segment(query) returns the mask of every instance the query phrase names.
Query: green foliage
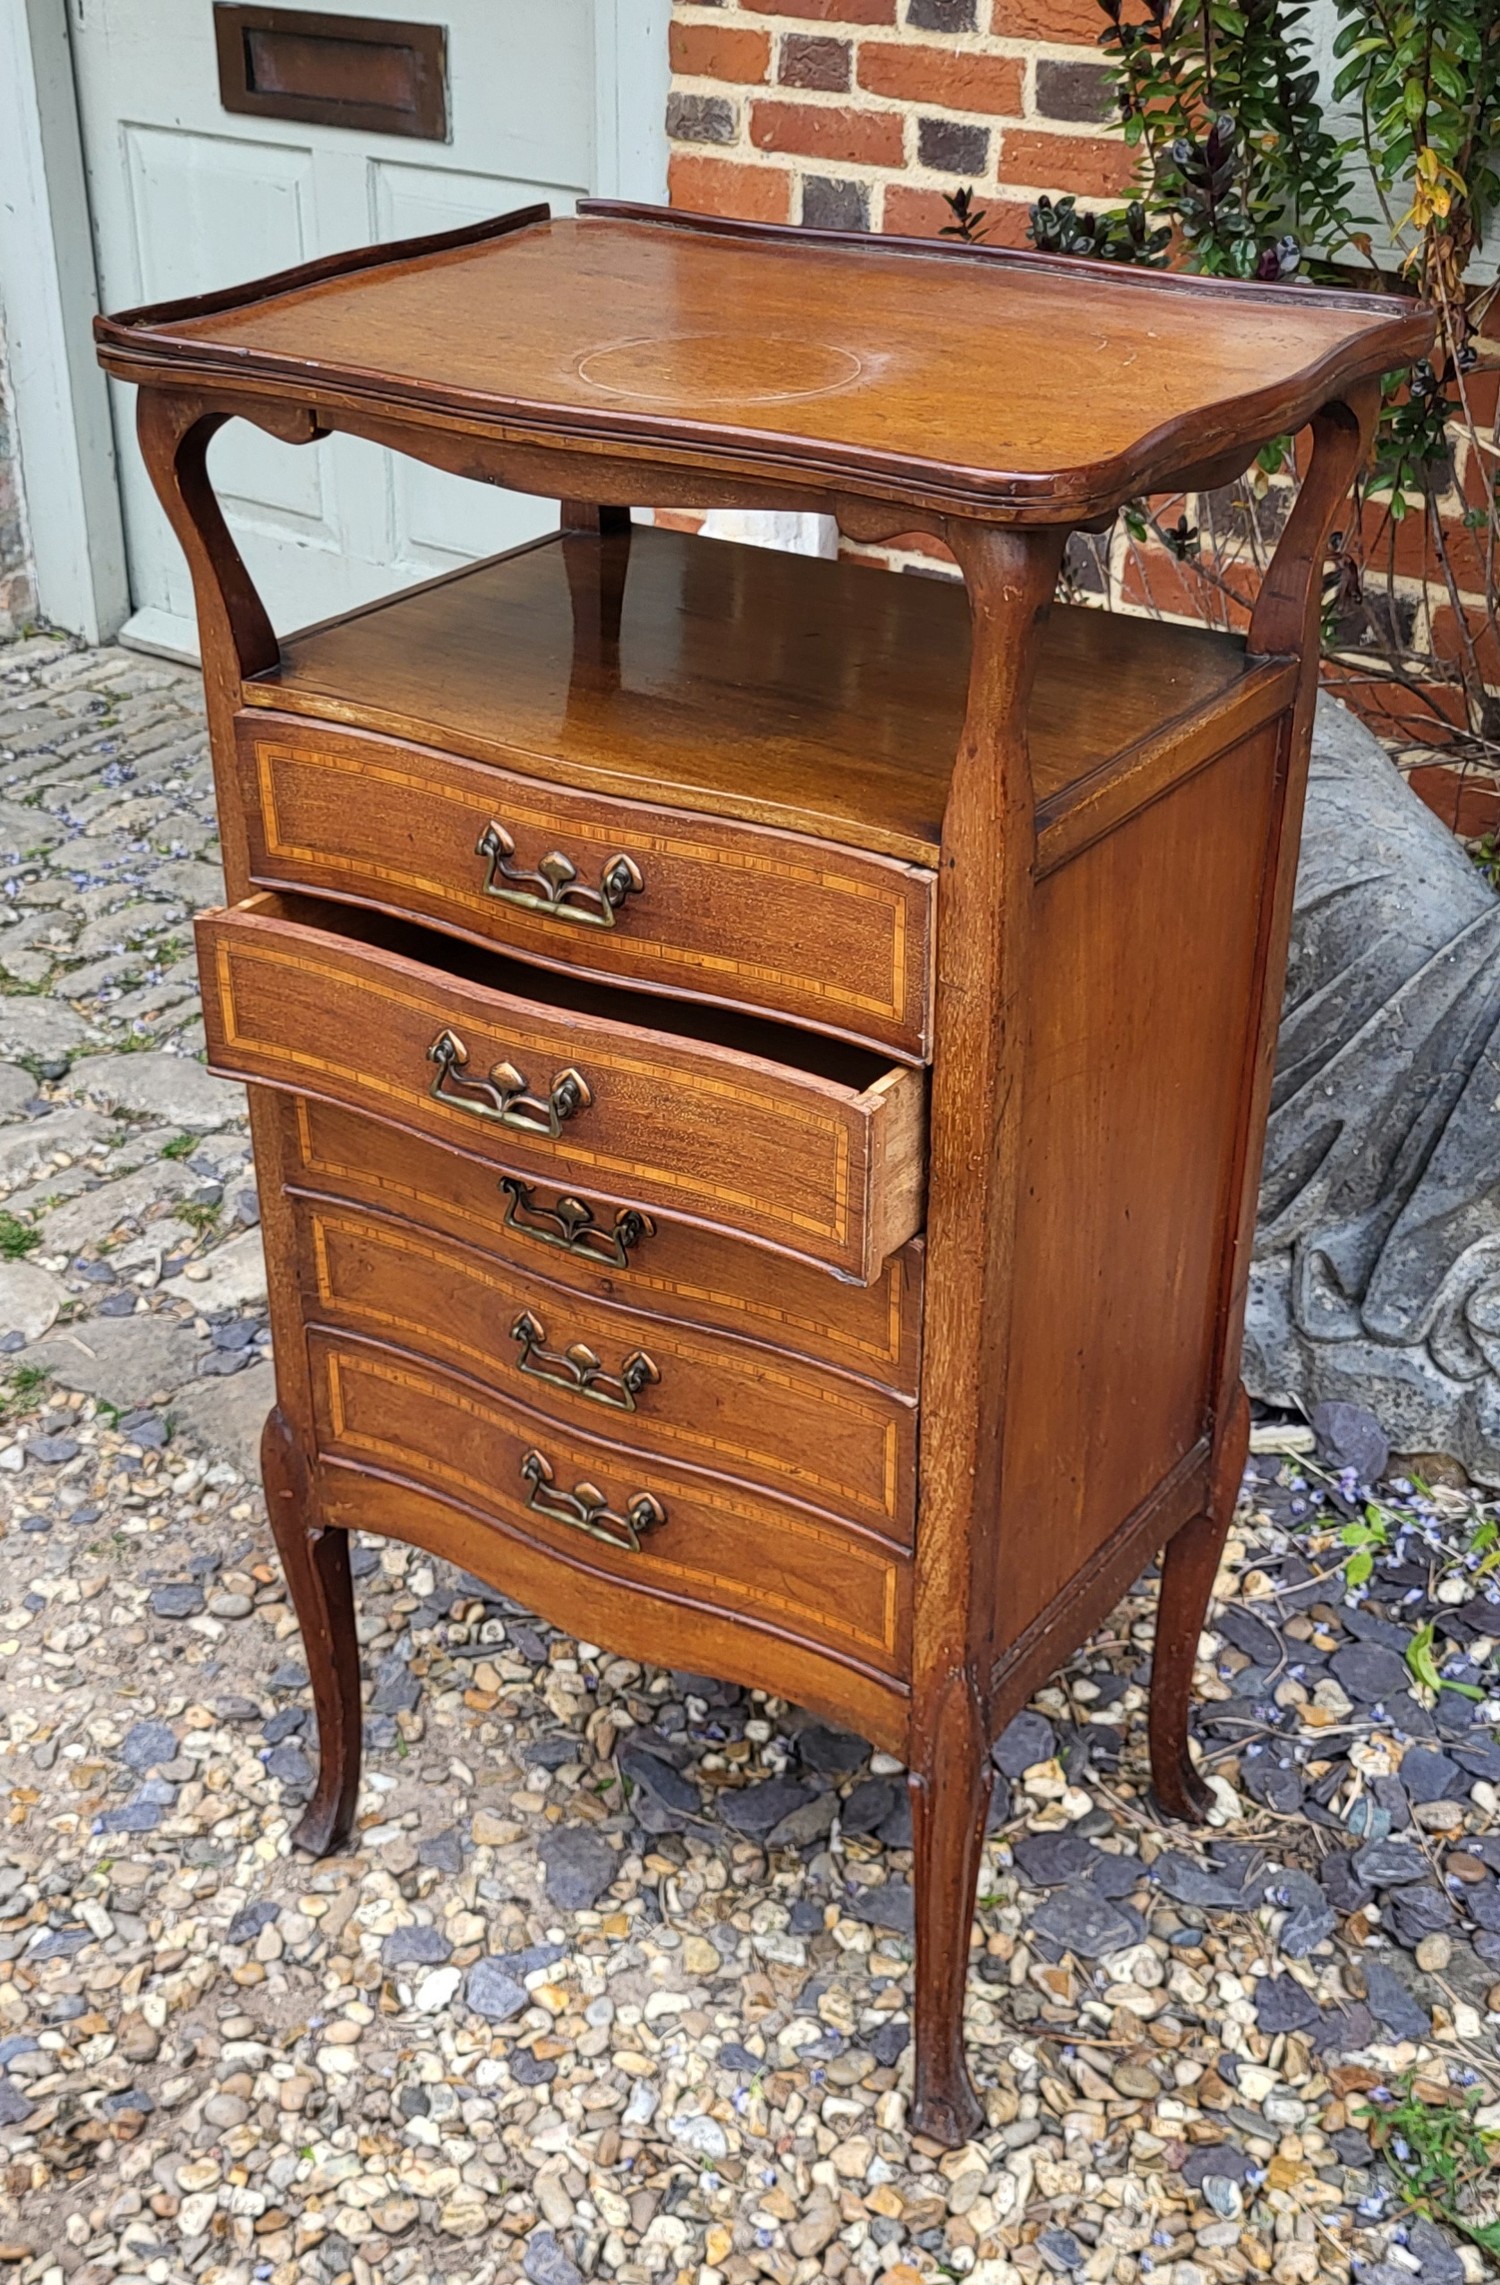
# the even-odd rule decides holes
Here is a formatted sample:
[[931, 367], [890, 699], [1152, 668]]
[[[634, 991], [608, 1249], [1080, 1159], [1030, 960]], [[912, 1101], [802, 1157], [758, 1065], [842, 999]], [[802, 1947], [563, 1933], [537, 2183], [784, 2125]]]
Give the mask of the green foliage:
[[1436, 1661], [1436, 1622], [1428, 1621], [1413, 1634], [1405, 1653], [1406, 1664], [1417, 1682], [1436, 1694], [1445, 1688], [1476, 1701], [1482, 1701], [1485, 1693], [1476, 1686], [1449, 1680], [1441, 1674]]
[[0, 1419], [8, 1420], [33, 1409], [38, 1395], [48, 1382], [48, 1375], [42, 1367], [21, 1365], [13, 1368], [6, 1377], [4, 1387], [0, 1394]]
[[[1495, 0], [1337, 0], [1335, 101], [1353, 112], [1360, 132], [1343, 136], [1329, 120], [1308, 27], [1313, 0], [1099, 0], [1123, 133], [1137, 156], [1136, 197], [1126, 205], [1081, 212], [1075, 198], [1039, 199], [1031, 210], [1031, 241], [1044, 252], [1278, 283], [1300, 280], [1419, 288], [1439, 312], [1439, 342], [1432, 360], [1388, 377], [1372, 461], [1359, 490], [1395, 523], [1415, 512], [1423, 519], [1425, 552], [1461, 627], [1461, 640], [1441, 662], [1411, 651], [1394, 598], [1395, 560], [1368, 576], [1365, 547], [1383, 564], [1380, 532], [1357, 515], [1324, 620], [1325, 636], [1412, 690], [1425, 681], [1460, 686], [1465, 706], [1455, 728], [1447, 706], [1431, 706], [1432, 736], [1481, 762], [1500, 763], [1500, 696], [1486, 688], [1483, 661], [1500, 641], [1500, 473], [1493, 434], [1481, 433], [1466, 392], [1477, 338], [1498, 291], [1469, 285], [1469, 262], [1500, 215], [1500, 4]], [[1192, 554], [1210, 616], [1227, 592], [1216, 538]], [[950, 199], [955, 219], [947, 233], [973, 242], [986, 236], [987, 218], [966, 189]], [[1133, 544], [1154, 540], [1190, 560], [1142, 504], [1126, 522]], [[1285, 439], [1263, 453], [1252, 493], [1290, 463]], [[1466, 561], [1456, 566], [1450, 539], [1456, 523], [1472, 537]], [[1390, 251], [1376, 250], [1377, 223]]]
[[1135, 201], [1113, 213], [1078, 213], [1076, 199], [1069, 194], [1055, 202], [1043, 195], [1031, 209], [1030, 237], [1038, 250], [1142, 266], [1166, 267], [1172, 236], [1170, 223], [1150, 224], [1142, 201]]
[[1412, 194], [1411, 214], [1398, 224], [1389, 205], [1386, 212], [1398, 230], [1408, 226], [1420, 232], [1439, 224], [1438, 236], [1462, 244], [1465, 259], [1500, 197], [1500, 27], [1493, 11], [1468, 0], [1335, 0], [1341, 22], [1334, 53], [1341, 66], [1334, 88], [1335, 100], [1358, 98], [1364, 127], [1363, 143], [1382, 199], [1393, 202], [1405, 186]]
[[171, 1160], [185, 1160], [191, 1155], [199, 1139], [195, 1134], [185, 1133], [175, 1137], [161, 1148], [160, 1156], [164, 1159]]
[[0, 1259], [15, 1260], [22, 1258], [40, 1242], [41, 1233], [35, 1226], [6, 1211], [0, 1209]]
[[1369, 2105], [1356, 2115], [1380, 2157], [1390, 2169], [1408, 2207], [1457, 2231], [1490, 2256], [1500, 2257], [1500, 2222], [1476, 2220], [1473, 2207], [1480, 2196], [1494, 2197], [1495, 2139], [1476, 2125], [1474, 2113], [1485, 2097], [1482, 2088], [1471, 2088], [1458, 2100], [1437, 2104], [1420, 2098], [1410, 2073], [1393, 2099], [1382, 2105]]
[[1374, 1501], [1365, 1504], [1362, 1517], [1347, 1522], [1339, 1532], [1340, 1543], [1351, 1550], [1344, 1566], [1345, 1585], [1353, 1590], [1365, 1585], [1372, 1576], [1376, 1555], [1385, 1552], [1391, 1543], [1389, 1524], [1384, 1510]]
[[1144, 17], [1127, 18], [1124, 0], [1099, 0], [1108, 21], [1100, 43], [1115, 61], [1124, 136], [1141, 153], [1143, 186], [1152, 204], [1169, 213], [1189, 248], [1192, 266], [1207, 273], [1273, 281], [1298, 274], [1304, 240], [1313, 237], [1325, 257], [1358, 247], [1360, 233], [1352, 210], [1345, 147], [1325, 124], [1306, 26], [1307, 0], [1144, 0]]

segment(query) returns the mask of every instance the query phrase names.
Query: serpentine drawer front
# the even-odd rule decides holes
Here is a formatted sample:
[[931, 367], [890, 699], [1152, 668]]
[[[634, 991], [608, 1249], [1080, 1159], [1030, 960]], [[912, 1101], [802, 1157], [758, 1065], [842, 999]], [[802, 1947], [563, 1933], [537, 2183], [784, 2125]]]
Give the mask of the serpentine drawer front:
[[483, 763], [287, 716], [246, 711], [238, 725], [254, 881], [263, 887], [309, 889], [427, 920], [550, 965], [786, 1017], [919, 1059], [927, 1047], [934, 875], [891, 859], [746, 823], [577, 793]]
[[[920, 1225], [926, 1080], [921, 1070], [884, 1067], [866, 1052], [773, 1026], [718, 1020], [718, 1040], [653, 1028], [698, 1013], [468, 955], [505, 984], [551, 987], [547, 1001], [438, 967], [409, 933], [367, 926], [363, 942], [346, 933], [361, 917], [264, 897], [198, 920], [199, 960], [207, 994], [210, 1066], [224, 1075], [295, 1086], [373, 1113], [549, 1182], [578, 1185], [749, 1236], [869, 1281]], [[800, 1055], [801, 1067], [727, 1045], [730, 1036]], [[574, 1005], [558, 1000], [566, 980]]]
[[300, 1197], [357, 1202], [478, 1248], [497, 1261], [499, 1275], [534, 1272], [588, 1301], [619, 1301], [671, 1323], [717, 1330], [789, 1354], [817, 1360], [910, 1397], [916, 1394], [921, 1318], [923, 1247], [919, 1238], [892, 1255], [874, 1282], [864, 1287], [756, 1245], [552, 1183], [522, 1179], [328, 1102], [285, 1094], [273, 1100], [287, 1185]]
[[[1397, 297], [1242, 283], [592, 203], [554, 221], [545, 206], [96, 324], [107, 370], [139, 387], [142, 454], [194, 576], [229, 904], [197, 923], [210, 1065], [249, 1084], [278, 1392], [261, 1447], [268, 1512], [306, 1645], [320, 1743], [318, 1784], [293, 1840], [321, 1855], [352, 1840], [360, 1795], [362, 1676], [349, 1534], [387, 1534], [461, 1566], [575, 1635], [642, 1663], [715, 1674], [863, 1733], [910, 1770], [915, 1938], [910, 2128], [952, 2148], [984, 2128], [964, 2057], [965, 1984], [998, 1734], [1164, 1549], [1149, 1739], [1158, 1807], [1201, 1822], [1213, 1800], [1188, 1751], [1193, 1665], [1249, 1442], [1239, 1357], [1314, 705], [1322, 559], [1377, 418], [1381, 376], [1431, 350], [1432, 314]], [[216, 502], [207, 457], [219, 427], [240, 419], [315, 457], [334, 433], [561, 504], [554, 534], [302, 631], [272, 627]], [[1066, 545], [1145, 493], [1220, 490], [1290, 433], [1299, 487], [1242, 634], [1058, 602]], [[960, 576], [922, 579], [669, 531], [638, 511], [822, 511], [865, 547], [921, 536]], [[628, 1849], [633, 1812], [581, 1733], [595, 1810]]]
[[309, 1339], [319, 1451], [331, 1461], [407, 1479], [549, 1549], [555, 1558], [602, 1572], [669, 1602], [707, 1605], [786, 1632], [849, 1662], [888, 1673], [896, 1672], [908, 1625], [907, 1560], [888, 1544], [757, 1493], [580, 1434], [420, 1359], [378, 1345], [314, 1331]]
[[490, 1256], [384, 1216], [322, 1202], [305, 1202], [297, 1207], [299, 1258], [309, 1321], [346, 1327], [418, 1351], [570, 1427], [640, 1451], [765, 1487], [910, 1544], [915, 1477], [915, 1406], [884, 1391], [762, 1347], [584, 1297], [526, 1270], [510, 1270]]

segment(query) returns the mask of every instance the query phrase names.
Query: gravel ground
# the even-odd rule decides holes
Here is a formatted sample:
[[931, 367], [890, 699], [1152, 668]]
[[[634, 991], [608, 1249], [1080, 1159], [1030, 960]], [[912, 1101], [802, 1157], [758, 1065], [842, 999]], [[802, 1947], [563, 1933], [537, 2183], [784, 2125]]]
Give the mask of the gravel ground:
[[[983, 2140], [946, 2155], [907, 2133], [910, 1827], [899, 1768], [775, 1699], [624, 1661], [556, 1634], [487, 1588], [400, 1546], [356, 1549], [370, 1727], [357, 1853], [317, 1867], [288, 1848], [316, 1748], [301, 1652], [252, 1471], [253, 1438], [268, 1401], [264, 1283], [240, 1096], [202, 1070], [188, 915], [220, 892], [196, 680], [160, 663], [38, 639], [0, 651], [0, 1667], [0, 2261], [20, 2285], [457, 2285], [864, 2280], [1115, 2280], [1458, 2285], [1491, 2273], [1463, 2230], [1421, 2219], [1402, 2187], [1435, 2137], [1477, 2166], [1500, 2115], [1500, 1764], [1494, 1514], [1456, 1487], [1394, 1475], [1375, 1422], [1349, 1409], [1254, 1459], [1198, 1665], [1195, 1722], [1220, 1821], [1204, 1836], [1165, 1826], [1148, 1804], [1143, 1713], [1153, 1599], [1149, 1580], [1003, 1737], [969, 1992], [969, 2042], [990, 2121]], [[1474, 2226], [1495, 2210], [1482, 2181], [1438, 2200]]]

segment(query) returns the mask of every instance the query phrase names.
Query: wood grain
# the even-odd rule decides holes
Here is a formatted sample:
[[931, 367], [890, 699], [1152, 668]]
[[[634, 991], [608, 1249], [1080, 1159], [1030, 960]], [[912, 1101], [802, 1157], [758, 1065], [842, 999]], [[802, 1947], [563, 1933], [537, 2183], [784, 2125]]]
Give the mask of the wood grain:
[[846, 1661], [777, 1627], [764, 1627], [736, 1612], [673, 1603], [665, 1612], [661, 1600], [632, 1581], [578, 1563], [556, 1561], [550, 1548], [522, 1535], [498, 1529], [493, 1518], [456, 1503], [407, 1477], [395, 1478], [331, 1458], [322, 1467], [321, 1503], [331, 1524], [417, 1545], [475, 1575], [488, 1578], [517, 1600], [580, 1640], [602, 1635], [618, 1654], [654, 1664], [662, 1653], [664, 1624], [674, 1649], [690, 1641], [698, 1669], [779, 1696], [858, 1732], [888, 1752], [904, 1752], [909, 1706], [903, 1680]]
[[[870, 1286], [839, 1279], [819, 1268], [662, 1215], [617, 1258], [545, 1244], [536, 1232], [557, 1229], [550, 1217], [567, 1188], [547, 1181], [531, 1184], [523, 1207], [493, 1167], [331, 1104], [256, 1087], [251, 1097], [276, 1106], [278, 1164], [296, 1195], [353, 1200], [481, 1249], [504, 1265], [501, 1274], [535, 1272], [590, 1301], [625, 1303], [669, 1324], [703, 1327], [813, 1359], [910, 1397], [916, 1393], [925, 1248], [919, 1239], [896, 1252]], [[582, 1192], [596, 1244], [608, 1245], [618, 1209]], [[272, 1164], [270, 1149], [257, 1145], [257, 1163]]]
[[999, 1649], [1015, 1641], [1210, 1428], [1218, 1393], [1215, 1336], [1225, 1225], [1236, 1180], [1241, 1079], [1255, 1032], [1259, 915], [1278, 789], [1279, 728], [1273, 724], [1044, 881], [1036, 895], [1027, 1074], [1018, 1148], [1021, 1192], [1014, 1269], [1020, 1292], [1047, 1297], [1030, 1311], [1009, 1363], [1004, 1493], [991, 1546]]
[[[378, 732], [606, 798], [666, 804], [716, 819], [735, 818], [935, 868], [970, 676], [971, 620], [964, 588], [951, 580], [883, 577], [860, 568], [639, 527], [629, 550], [617, 671], [597, 672], [593, 638], [577, 624], [580, 549], [591, 550], [597, 583], [608, 571], [596, 541], [543, 542], [290, 638], [277, 665], [245, 682], [246, 704]], [[1253, 665], [1240, 638], [1092, 609], [1056, 607], [1041, 630], [1027, 728], [1043, 866], [1059, 861], [1104, 811], [1113, 823], [1161, 789], [1162, 767], [1195, 728], [1221, 736], [1224, 711], [1240, 703], [1260, 718], [1286, 700], [1286, 668]]]
[[975, 631], [968, 706], [944, 820], [929, 1181], [929, 1285], [925, 1318], [914, 1640], [912, 1769], [923, 1886], [916, 1988], [917, 2055], [912, 2122], [946, 2142], [968, 2138], [982, 2118], [963, 2058], [962, 1983], [953, 1962], [966, 1961], [989, 1761], [973, 1742], [984, 1734], [994, 1627], [994, 1572], [988, 1557], [999, 1509], [1006, 1421], [1004, 1393], [1021, 1302], [1013, 1272], [1019, 1181], [1018, 1145], [1027, 1059], [1035, 826], [1027, 740], [1027, 700], [1060, 562], [1061, 536], [954, 527], [950, 540], [965, 572]]
[[1187, 466], [1295, 429], [1359, 374], [1409, 360], [1431, 339], [1427, 314], [1392, 297], [1154, 291], [1126, 273], [1090, 276], [1086, 295], [1062, 272], [974, 249], [945, 258], [884, 241], [794, 240], [767, 228], [686, 227], [667, 214], [638, 210], [526, 222], [467, 245], [413, 246], [378, 266], [244, 290], [241, 304], [196, 314], [177, 305], [97, 322], [101, 352], [112, 371], [136, 380], [170, 368], [182, 380], [315, 398], [335, 425], [339, 396], [409, 417], [480, 419], [506, 440], [553, 439], [730, 476], [817, 480], [966, 516], [1081, 522]]
[[[586, 1436], [433, 1364], [367, 1340], [315, 1331], [309, 1333], [319, 1456], [421, 1486], [492, 1521], [498, 1535], [526, 1540], [563, 1566], [655, 1596], [665, 1624], [682, 1624], [696, 1608], [731, 1612], [750, 1626], [789, 1635], [864, 1670], [892, 1675], [904, 1671], [909, 1628], [908, 1570], [903, 1555], [883, 1540], [716, 1478]], [[530, 1450], [541, 1450], [554, 1472], [553, 1498], [585, 1483], [597, 1486], [619, 1516], [639, 1493], [655, 1495], [665, 1514], [635, 1548], [606, 1544], [534, 1505], [521, 1466]]]
[[[954, 2144], [979, 2127], [961, 2023], [993, 1734], [1165, 1545], [1151, 1744], [1161, 1806], [1201, 1814], [1185, 1725], [1193, 1650], [1243, 1455], [1242, 1311], [1315, 691], [1319, 581], [1329, 528], [1369, 439], [1381, 371], [1424, 352], [1433, 327], [1415, 304], [599, 208], [558, 223], [533, 210], [445, 238], [341, 256], [256, 286], [100, 324], [109, 369], [148, 384], [140, 428], [155, 484], [194, 569], [231, 908], [199, 925], [213, 1061], [251, 1081], [279, 1388], [264, 1461], [275, 1526], [307, 1641], [324, 1749], [303, 1845], [337, 1845], [357, 1786], [358, 1662], [344, 1534], [357, 1527], [411, 1540], [628, 1656], [720, 1672], [858, 1727], [912, 1769], [916, 1927], [914, 2128]], [[560, 536], [277, 644], [206, 481], [209, 436], [241, 416], [292, 445], [339, 431], [563, 501]], [[1266, 437], [1312, 419], [1316, 450], [1243, 642], [1052, 603], [1065, 533], [1160, 482], [1226, 483]], [[947, 539], [964, 582], [893, 578], [631, 527], [630, 505], [819, 508], [867, 542], [918, 530]], [[534, 869], [553, 843], [587, 882], [620, 851], [641, 867], [607, 932], [484, 898], [473, 860], [501, 801], [516, 864]], [[533, 1131], [475, 1117], [521, 1087]]]
[[[583, 1297], [538, 1275], [535, 1264], [510, 1270], [495, 1257], [362, 1209], [307, 1203], [298, 1211], [298, 1256], [307, 1322], [361, 1332], [438, 1360], [568, 1426], [635, 1451], [731, 1477], [863, 1525], [910, 1547], [915, 1502], [915, 1406], [865, 1384], [720, 1333], [669, 1325], [645, 1312]], [[600, 1360], [605, 1372], [590, 1390], [571, 1383], [562, 1360], [580, 1342]], [[621, 1384], [621, 1367], [632, 1357], [646, 1357], [655, 1375], [635, 1393]], [[525, 1318], [540, 1330], [531, 1350], [519, 1344], [513, 1328]]]
[[[931, 873], [852, 849], [647, 803], [644, 782], [629, 800], [606, 800], [428, 749], [249, 709], [238, 725], [252, 882], [261, 888], [313, 890], [426, 921], [552, 967], [784, 1017], [921, 1060], [929, 1041], [930, 949], [935, 885]], [[498, 825], [514, 847], [510, 870], [525, 875], [555, 852], [575, 867], [580, 886], [595, 889], [624, 856], [643, 884], [625, 895], [608, 927], [577, 916], [605, 908], [579, 904], [552, 911], [515, 902], [515, 887], [481, 847]], [[545, 898], [546, 890], [522, 883], [519, 895]]]
[[[719, 1027], [720, 1039], [666, 1033], [672, 1003], [635, 1005], [626, 993], [607, 994], [609, 1015], [593, 1013], [597, 990], [553, 977], [548, 1000], [524, 996], [514, 987], [541, 979], [461, 946], [446, 950], [483, 969], [483, 981], [390, 928], [367, 917], [264, 897], [197, 921], [201, 970], [213, 979], [206, 1004], [210, 1067], [228, 1076], [290, 1086], [372, 1113], [538, 1180], [587, 1188], [754, 1238], [869, 1282], [922, 1224], [925, 1074], [900, 1065], [886, 1071], [864, 1051], [774, 1026]], [[528, 1081], [533, 1101], [546, 1097], [566, 1072], [580, 1073], [591, 1100], [552, 1137], [485, 1118], [451, 1095], [436, 1095], [432, 1049], [448, 1033], [461, 1045], [472, 1079], [509, 1065]], [[738, 1036], [787, 1056], [783, 1061], [727, 1043]]]

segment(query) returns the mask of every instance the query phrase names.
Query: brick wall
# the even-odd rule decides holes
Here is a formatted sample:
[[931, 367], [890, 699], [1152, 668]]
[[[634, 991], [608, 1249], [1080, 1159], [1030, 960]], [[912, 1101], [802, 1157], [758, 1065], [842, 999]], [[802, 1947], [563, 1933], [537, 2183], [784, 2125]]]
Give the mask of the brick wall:
[[4, 331], [0, 321], [0, 640], [19, 632], [35, 614], [35, 596], [24, 507], [13, 405], [8, 388]]
[[912, 234], [930, 233], [951, 219], [942, 193], [972, 185], [990, 212], [994, 241], [1023, 244], [1028, 204], [1042, 191], [1115, 198], [1130, 180], [1130, 156], [1106, 126], [1110, 100], [1095, 41], [1103, 20], [1096, 0], [709, 0], [676, 0], [671, 35], [671, 198], [682, 207], [761, 220]]

